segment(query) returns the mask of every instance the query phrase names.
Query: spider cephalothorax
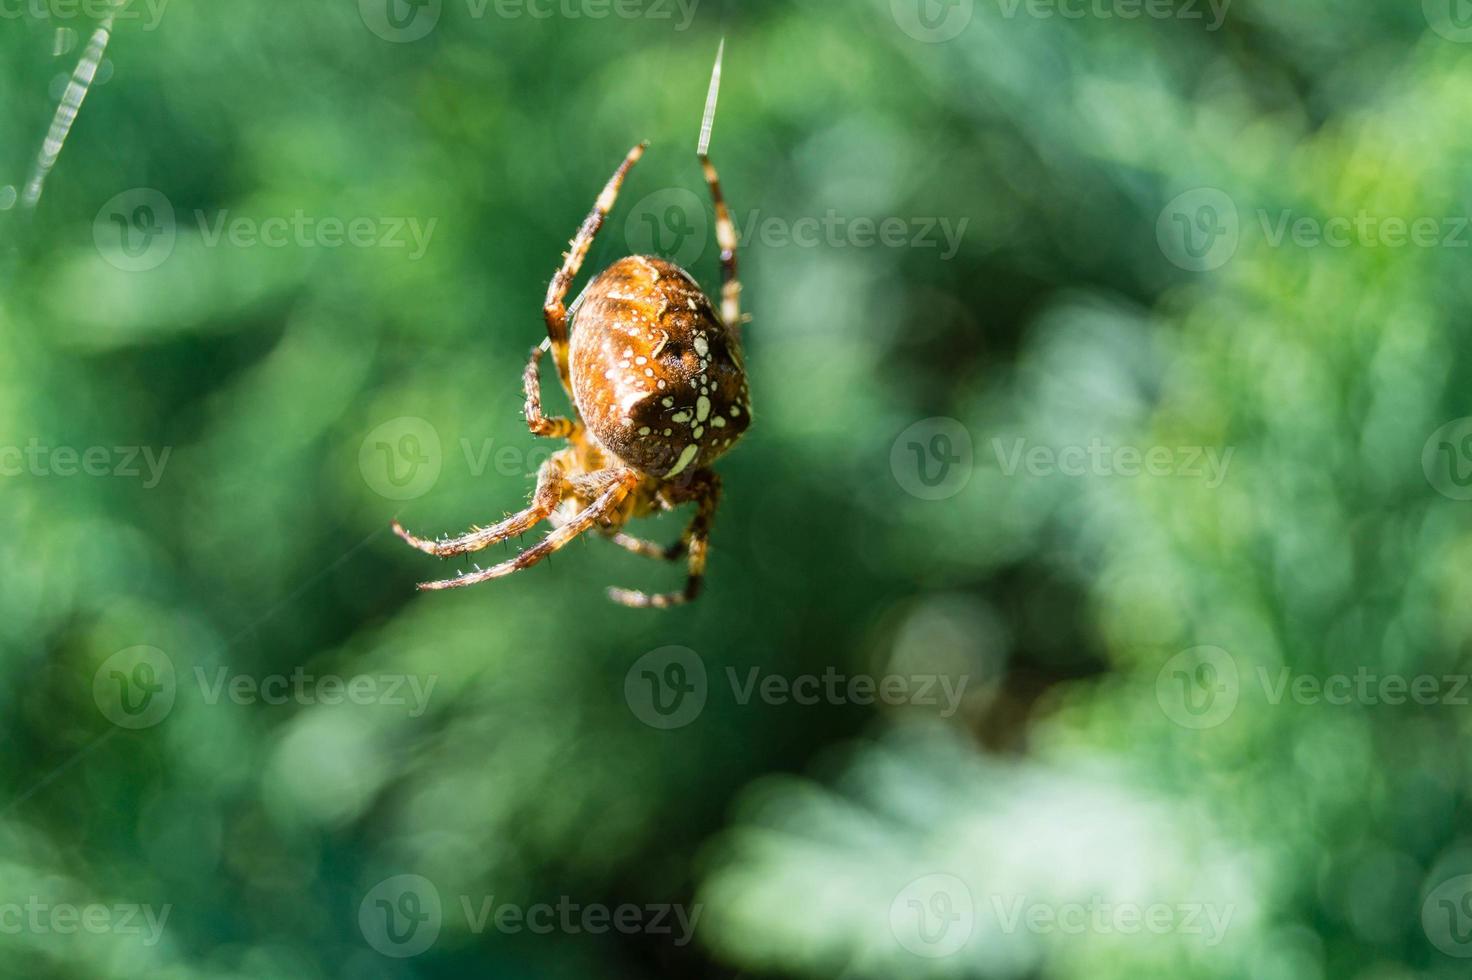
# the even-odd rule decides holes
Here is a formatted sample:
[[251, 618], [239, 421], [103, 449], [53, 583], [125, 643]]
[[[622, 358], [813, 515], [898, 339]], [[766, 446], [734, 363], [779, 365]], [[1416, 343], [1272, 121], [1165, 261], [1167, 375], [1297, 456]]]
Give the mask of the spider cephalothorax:
[[[719, 478], [707, 468], [747, 430], [751, 417], [739, 335], [741, 320], [735, 253], [736, 233], [714, 169], [706, 153], [721, 61], [718, 53], [697, 154], [713, 198], [723, 277], [720, 314], [687, 271], [653, 256], [630, 256], [616, 262], [590, 282], [569, 313], [563, 303], [597, 232], [612, 209], [624, 178], [648, 144], [635, 145], [614, 173], [573, 240], [562, 267], [550, 282], [544, 307], [548, 338], [533, 350], [524, 375], [527, 423], [533, 434], [566, 439], [570, 444], [542, 465], [530, 506], [493, 526], [473, 530], [455, 539], [419, 539], [395, 523], [394, 532], [418, 549], [441, 557], [475, 552], [523, 533], [547, 519], [556, 527], [543, 540], [504, 563], [419, 586], [427, 590], [460, 587], [500, 577], [537, 563], [582, 533], [595, 527], [631, 552], [672, 560], [688, 555], [689, 580], [681, 592], [652, 594], [610, 588], [612, 599], [630, 606], [670, 606], [696, 598], [702, 583], [711, 524], [720, 492]], [[678, 543], [666, 548], [622, 533], [627, 520], [690, 502], [697, 512]], [[545, 417], [540, 407], [540, 359], [548, 349], [580, 419]]]

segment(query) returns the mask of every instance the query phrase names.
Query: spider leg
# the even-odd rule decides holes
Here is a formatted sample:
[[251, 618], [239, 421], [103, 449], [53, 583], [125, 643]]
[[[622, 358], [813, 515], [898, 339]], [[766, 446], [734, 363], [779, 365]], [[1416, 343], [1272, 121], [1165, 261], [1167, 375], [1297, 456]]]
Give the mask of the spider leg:
[[735, 225], [724, 199], [717, 173], [708, 156], [701, 154], [699, 160], [713, 199], [716, 216], [716, 235], [720, 250], [722, 273], [721, 311], [723, 320], [730, 329], [737, 330], [741, 324], [740, 294], [741, 288], [737, 270], [737, 235]]
[[439, 590], [463, 587], [505, 576], [533, 565], [544, 559], [596, 524], [600, 518], [616, 508], [638, 483], [639, 477], [633, 473], [625, 473], [617, 478], [613, 484], [583, 510], [550, 533], [539, 542], [511, 559], [489, 568], [466, 573], [452, 579], [423, 583], [417, 587], [421, 590]]
[[610, 536], [610, 540], [615, 544], [633, 553], [657, 559], [674, 561], [684, 556], [688, 549], [688, 541], [683, 538], [674, 544], [666, 546], [653, 541], [632, 536], [618, 531]]
[[722, 39], [712, 73], [697, 151], [697, 156], [712, 197], [716, 216], [715, 232], [721, 251], [720, 257], [722, 268], [722, 317], [728, 328], [734, 331], [741, 326], [740, 295], [741, 288], [737, 273], [737, 237], [736, 228], [724, 198], [717, 173], [708, 156], [708, 147], [718, 96], [724, 43]]
[[525, 416], [530, 431], [535, 435], [554, 438], [571, 438], [581, 427], [577, 421], [560, 417], [547, 417], [542, 414], [539, 362], [546, 346], [539, 345], [532, 349], [530, 359], [524, 372]]
[[416, 537], [394, 520], [393, 532], [414, 548], [429, 554], [445, 557], [477, 551], [524, 533], [551, 515], [564, 495], [565, 479], [561, 465], [556, 459], [549, 459], [540, 467], [537, 484], [528, 508], [490, 527], [473, 530], [459, 537], [443, 540], [433, 540]]
[[698, 505], [696, 514], [682, 536], [681, 545], [688, 549], [688, 565], [689, 575], [685, 589], [679, 592], [652, 594], [617, 588], [609, 588], [608, 593], [610, 599], [622, 605], [637, 608], [666, 608], [687, 603], [696, 599], [702, 587], [707, 557], [710, 527], [719, 502], [720, 492], [719, 478], [712, 473], [696, 489]]
[[565, 389], [571, 394], [571, 387], [568, 360], [568, 339], [567, 314], [564, 301], [571, 282], [576, 276], [596, 235], [613, 207], [625, 175], [640, 158], [648, 144], [644, 141], [633, 147], [610, 178], [570, 244], [562, 266], [550, 281], [544, 303], [544, 313], [550, 344], [560, 379]]

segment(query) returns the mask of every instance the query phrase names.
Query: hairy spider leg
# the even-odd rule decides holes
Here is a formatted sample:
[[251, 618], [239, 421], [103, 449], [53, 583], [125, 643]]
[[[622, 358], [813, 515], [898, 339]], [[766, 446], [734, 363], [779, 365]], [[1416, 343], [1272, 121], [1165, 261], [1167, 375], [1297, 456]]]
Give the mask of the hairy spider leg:
[[529, 361], [523, 375], [525, 398], [525, 419], [530, 430], [535, 435], [553, 438], [571, 438], [581, 430], [581, 424], [574, 420], [561, 417], [547, 417], [543, 415], [541, 407], [540, 360], [544, 350], [543, 344], [532, 349]]
[[740, 294], [741, 288], [737, 270], [737, 235], [734, 222], [724, 199], [717, 172], [707, 156], [701, 155], [699, 159], [714, 202], [716, 217], [716, 235], [719, 246], [722, 271], [721, 309], [723, 322], [734, 332], [741, 326]]
[[685, 556], [688, 544], [683, 539], [669, 546], [662, 545], [657, 542], [633, 536], [620, 531], [611, 535], [609, 539], [615, 544], [633, 553], [656, 559], [673, 561]]
[[634, 608], [665, 608], [690, 602], [697, 598], [702, 588], [707, 558], [710, 528], [719, 502], [721, 486], [719, 476], [709, 471], [701, 471], [700, 480], [690, 489], [697, 503], [697, 511], [682, 536], [681, 543], [688, 551], [688, 577], [685, 589], [680, 592], [652, 594], [617, 588], [608, 589], [608, 597], [615, 602]]
[[563, 264], [550, 282], [544, 303], [544, 316], [554, 360], [562, 385], [571, 398], [572, 390], [568, 360], [568, 338], [567, 313], [564, 302], [571, 283], [578, 273], [596, 235], [613, 207], [623, 180], [628, 172], [639, 159], [648, 145], [648, 141], [641, 141], [632, 148], [610, 178], [571, 242]]
[[424, 539], [411, 534], [396, 519], [392, 526], [394, 533], [413, 547], [428, 554], [444, 557], [479, 551], [507, 539], [521, 535], [552, 514], [564, 495], [565, 473], [561, 462], [555, 457], [544, 462], [539, 470], [537, 484], [527, 508], [490, 527], [474, 529], [459, 537], [442, 540]]
[[439, 590], [469, 586], [495, 578], [503, 577], [538, 563], [595, 525], [599, 520], [615, 510], [638, 484], [640, 477], [632, 471], [620, 471], [609, 488], [575, 516], [551, 532], [535, 545], [523, 551], [511, 559], [489, 568], [466, 573], [451, 579], [422, 583], [417, 587], [421, 590]]

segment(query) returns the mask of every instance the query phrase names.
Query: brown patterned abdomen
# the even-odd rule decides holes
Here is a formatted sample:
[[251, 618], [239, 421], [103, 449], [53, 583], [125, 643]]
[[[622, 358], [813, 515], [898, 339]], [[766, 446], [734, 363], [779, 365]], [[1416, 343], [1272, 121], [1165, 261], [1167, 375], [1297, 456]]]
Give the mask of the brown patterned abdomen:
[[673, 477], [707, 466], [733, 445], [750, 424], [749, 395], [737, 337], [721, 323], [704, 293], [686, 272], [668, 261], [647, 255], [620, 259], [591, 282], [575, 306], [571, 337], [571, 371], [575, 403], [589, 430], [602, 445], [630, 466], [657, 477]]

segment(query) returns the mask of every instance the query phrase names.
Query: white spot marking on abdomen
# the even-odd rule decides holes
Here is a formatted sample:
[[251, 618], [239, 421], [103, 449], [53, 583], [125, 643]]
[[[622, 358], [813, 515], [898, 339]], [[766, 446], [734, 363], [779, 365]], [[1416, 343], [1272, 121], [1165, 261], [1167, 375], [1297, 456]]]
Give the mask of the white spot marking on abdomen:
[[695, 457], [699, 450], [698, 445], [692, 443], [686, 446], [682, 451], [675, 465], [666, 473], [666, 478], [672, 477], [684, 470]]

